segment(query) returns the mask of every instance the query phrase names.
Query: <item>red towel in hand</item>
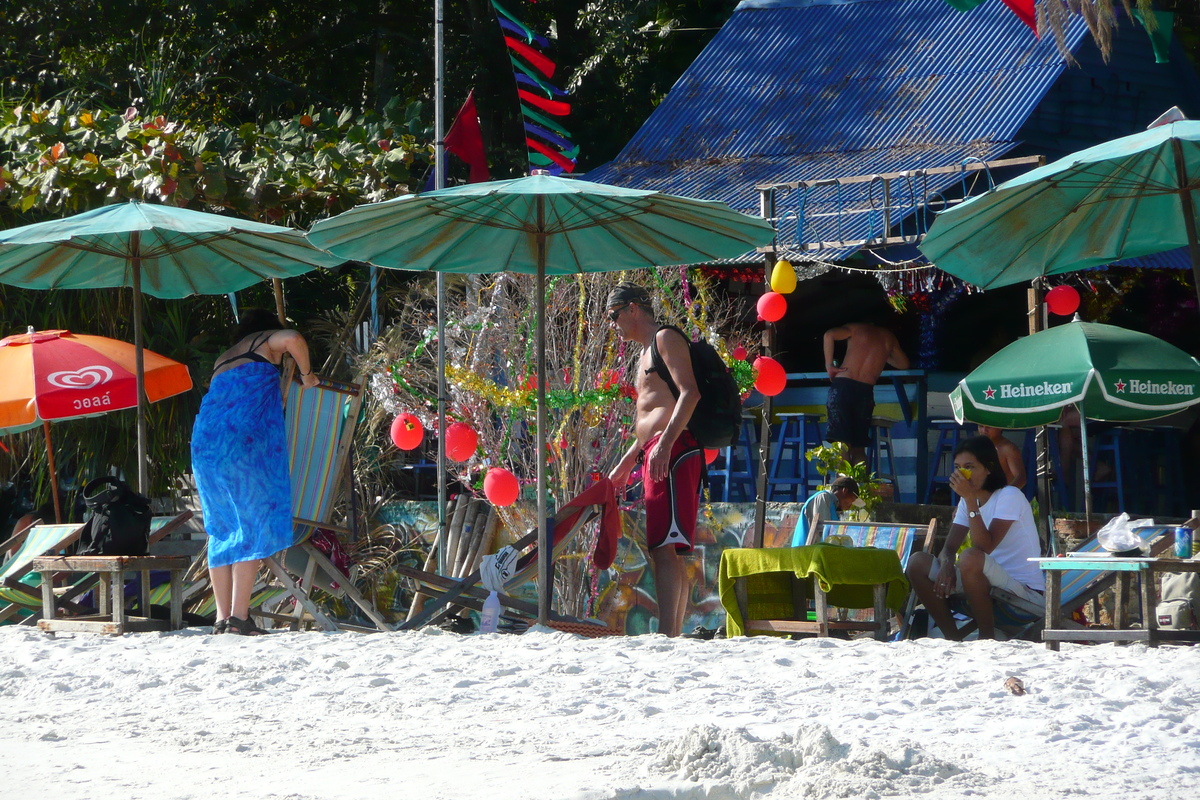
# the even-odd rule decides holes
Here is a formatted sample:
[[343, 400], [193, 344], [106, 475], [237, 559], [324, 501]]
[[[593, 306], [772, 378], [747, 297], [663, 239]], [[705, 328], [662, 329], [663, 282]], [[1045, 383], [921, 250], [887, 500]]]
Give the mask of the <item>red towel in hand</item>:
[[[616, 554], [618, 541], [623, 534], [622, 523], [614, 486], [611, 480], [605, 477], [595, 482], [561, 508], [556, 526], [556, 530], [569, 530], [577, 518], [588, 506], [601, 505], [601, 515], [600, 528], [593, 554], [593, 562], [598, 569], [606, 569], [612, 564]], [[573, 513], [561, 517], [562, 512], [570, 509], [578, 509]]]

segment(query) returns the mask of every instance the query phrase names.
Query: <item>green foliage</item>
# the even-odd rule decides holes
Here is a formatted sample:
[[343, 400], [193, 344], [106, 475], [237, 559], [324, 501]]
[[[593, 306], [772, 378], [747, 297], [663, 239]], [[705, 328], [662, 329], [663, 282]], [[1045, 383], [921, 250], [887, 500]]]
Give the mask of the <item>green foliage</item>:
[[[813, 463], [821, 473], [832, 483], [831, 477], [846, 476], [855, 480], [859, 488], [859, 498], [864, 504], [861, 510], [867, 520], [882, 501], [881, 482], [874, 473], [870, 472], [866, 463], [852, 463], [848, 460], [846, 447], [841, 443], [833, 443], [809, 449], [805, 454], [806, 459]], [[829, 489], [830, 485], [825, 483], [820, 489]]]

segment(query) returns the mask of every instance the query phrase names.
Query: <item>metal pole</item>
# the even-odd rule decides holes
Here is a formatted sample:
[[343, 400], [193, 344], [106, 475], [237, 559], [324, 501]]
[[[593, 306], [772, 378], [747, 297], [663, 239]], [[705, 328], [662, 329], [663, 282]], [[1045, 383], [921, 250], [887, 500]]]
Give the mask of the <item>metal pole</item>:
[[535, 378], [537, 383], [536, 444], [538, 551], [538, 623], [544, 625], [548, 622], [552, 603], [554, 570], [552, 543], [547, 523], [547, 509], [546, 388], [547, 380], [545, 350], [545, 273], [546, 247], [544, 209], [544, 198], [539, 194], [536, 199], [537, 205], [537, 236], [536, 323], [537, 327], [536, 348], [537, 369]]
[[[1050, 554], [1057, 554], [1057, 542], [1050, 525], [1052, 498], [1051, 482], [1052, 472], [1049, 455], [1049, 428], [1045, 424], [1035, 428], [1036, 470], [1037, 494], [1039, 503], [1037, 524], [1042, 541], [1046, 543]], [[1043, 329], [1043, 311], [1044, 280], [1040, 277], [1034, 279], [1027, 294], [1028, 302], [1028, 322], [1030, 336]]]
[[[772, 398], [764, 396], [759, 442], [759, 460], [756, 489], [755, 519], [751, 547], [762, 548], [765, 536], [765, 517], [768, 488], [768, 477], [770, 465], [770, 422], [773, 406]], [[760, 216], [774, 224], [775, 212], [775, 193], [773, 188], [760, 188]], [[762, 336], [762, 342], [766, 355], [771, 356], [775, 344], [775, 326], [769, 323]], [[764, 255], [764, 273], [769, 282], [770, 269], [774, 266], [777, 253], [774, 248]]]
[[[1079, 413], [1081, 425], [1082, 454], [1081, 454], [1083, 470], [1085, 513], [1085, 523], [1087, 532], [1090, 537], [1092, 530], [1091, 526], [1092, 506], [1088, 445], [1088, 437], [1086, 417], [1080, 404], [1075, 404]], [[1115, 464], [1115, 469], [1120, 469], [1120, 464]]]
[[59, 495], [59, 489], [54, 452], [52, 444], [49, 421], [43, 420], [43, 426], [46, 443], [50, 480], [56, 524], [60, 524], [64, 523]]
[[[448, 540], [449, 519], [446, 512], [448, 501], [448, 480], [445, 441], [447, 394], [445, 332], [446, 304], [445, 281], [443, 274], [439, 271], [436, 278], [438, 390], [437, 452], [438, 519], [440, 544], [437, 556], [439, 574], [445, 574], [448, 567], [445, 551], [445, 544]], [[445, 187], [444, 110], [444, 29], [443, 0], [434, 0], [435, 78], [435, 189], [441, 189]]]
[[134, 332], [137, 398], [137, 454], [138, 492], [146, 497], [149, 493], [147, 461], [147, 424], [146, 419], [147, 401], [145, 392], [143, 327], [141, 297], [140, 233], [136, 231], [131, 233], [131, 267], [132, 275]]

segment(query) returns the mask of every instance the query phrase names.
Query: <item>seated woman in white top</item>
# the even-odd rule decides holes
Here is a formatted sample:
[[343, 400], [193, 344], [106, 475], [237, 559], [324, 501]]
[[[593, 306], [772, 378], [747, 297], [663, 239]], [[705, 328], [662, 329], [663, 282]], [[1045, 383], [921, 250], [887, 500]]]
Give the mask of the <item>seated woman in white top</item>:
[[[947, 639], [959, 639], [960, 635], [948, 601], [953, 594], [965, 596], [978, 627], [980, 638], [994, 638], [994, 617], [990, 593], [993, 586], [998, 587], [1041, 604], [1044, 585], [1041, 569], [1027, 559], [1040, 556], [1040, 542], [1030, 505], [1020, 490], [1008, 485], [994, 444], [985, 435], [964, 440], [954, 451], [954, 470], [950, 477], [950, 487], [961, 497], [948, 538], [937, 559], [926, 553], [912, 554], [905, 573], [919, 598]], [[972, 546], [958, 552], [969, 532]]]

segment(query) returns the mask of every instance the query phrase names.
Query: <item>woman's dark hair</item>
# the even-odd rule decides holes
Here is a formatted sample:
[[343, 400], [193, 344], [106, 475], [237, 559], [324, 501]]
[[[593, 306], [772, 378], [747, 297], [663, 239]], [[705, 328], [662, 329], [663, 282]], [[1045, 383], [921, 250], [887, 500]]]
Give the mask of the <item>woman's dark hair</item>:
[[972, 454], [989, 473], [982, 487], [984, 491], [993, 492], [1008, 485], [1007, 478], [1002, 466], [994, 443], [987, 436], [975, 436], [962, 441], [954, 450], [951, 457], [955, 457], [964, 452]]
[[277, 330], [283, 327], [279, 322], [278, 318], [274, 312], [261, 308], [247, 308], [240, 313], [240, 321], [234, 330], [234, 339], [235, 343], [252, 334], [270, 330]]

